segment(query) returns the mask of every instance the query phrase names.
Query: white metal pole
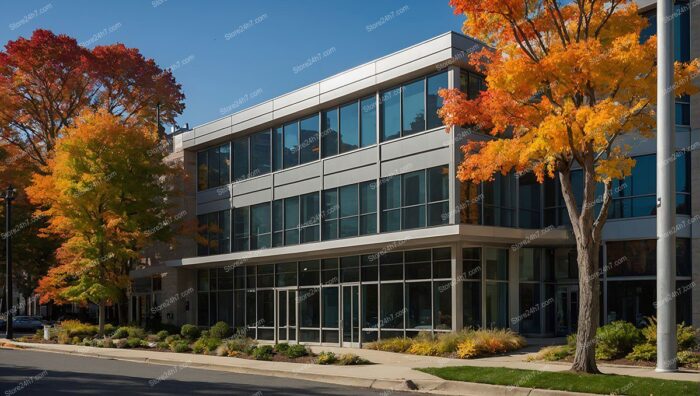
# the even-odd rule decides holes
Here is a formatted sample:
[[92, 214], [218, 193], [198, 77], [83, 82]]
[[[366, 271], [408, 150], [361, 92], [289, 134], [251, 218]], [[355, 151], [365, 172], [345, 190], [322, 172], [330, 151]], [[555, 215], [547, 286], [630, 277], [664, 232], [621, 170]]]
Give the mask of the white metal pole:
[[675, 236], [674, 228], [676, 223], [675, 170], [674, 152], [675, 144], [675, 128], [674, 111], [675, 101], [673, 75], [674, 70], [673, 31], [673, 0], [657, 0], [657, 55], [658, 59], [657, 102], [657, 293], [656, 304], [658, 325], [657, 330], [657, 364], [656, 371], [662, 372], [677, 371], [676, 352], [677, 348], [676, 333], [676, 301], [674, 296], [676, 267]]

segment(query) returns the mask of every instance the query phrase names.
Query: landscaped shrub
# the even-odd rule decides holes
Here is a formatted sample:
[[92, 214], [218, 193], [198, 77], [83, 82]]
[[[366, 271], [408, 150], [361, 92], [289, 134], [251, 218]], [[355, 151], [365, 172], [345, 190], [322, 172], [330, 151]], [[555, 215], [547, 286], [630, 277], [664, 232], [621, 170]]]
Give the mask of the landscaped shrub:
[[596, 335], [596, 359], [611, 360], [626, 356], [631, 352], [635, 345], [641, 343], [643, 339], [642, 334], [633, 324], [623, 321], [615, 321], [598, 328]]
[[234, 338], [230, 340], [227, 340], [225, 344], [227, 349], [229, 352], [250, 353], [257, 344], [255, 340], [245, 337], [240, 337], [238, 338]]
[[168, 331], [164, 330], [160, 330], [156, 335], [157, 339], [160, 341], [165, 341], [165, 340], [169, 335]]
[[71, 344], [75, 345], [79, 345], [82, 341], [80, 337], [76, 336], [74, 336], [71, 340]]
[[321, 365], [327, 365], [334, 364], [337, 360], [337, 359], [336, 355], [332, 352], [320, 352], [317, 358], [317, 363]]
[[222, 339], [226, 338], [230, 336], [231, 332], [230, 326], [226, 322], [220, 321], [210, 328], [209, 333], [211, 337]]
[[270, 345], [261, 345], [256, 347], [252, 350], [251, 356], [255, 359], [258, 360], [270, 360], [272, 359], [273, 351], [273, 347]]
[[457, 349], [457, 357], [461, 359], [468, 359], [479, 356], [479, 351], [477, 347], [476, 342], [472, 339], [466, 339], [458, 344]]
[[161, 349], [169, 349], [169, 344], [167, 342], [161, 341], [156, 344], [156, 348]]
[[290, 346], [288, 343], [279, 343], [274, 345], [274, 350], [277, 353], [282, 353], [282, 354], [286, 353]]
[[181, 327], [181, 329], [180, 334], [185, 338], [189, 340], [194, 340], [198, 339], [201, 333], [199, 328], [196, 326], [190, 324], [186, 324]]
[[683, 365], [687, 365], [699, 363], [700, 361], [700, 355], [692, 352], [690, 351], [680, 351], [677, 355], [678, 363]]
[[367, 360], [362, 358], [354, 354], [348, 353], [343, 355], [338, 359], [337, 363], [341, 365], [360, 365], [367, 364], [371, 363]]
[[176, 335], [171, 335], [166, 337], [165, 342], [169, 344], [171, 344], [174, 342], [179, 341], [181, 340], [181, 336], [178, 334], [174, 334]]
[[411, 346], [414, 341], [408, 338], [398, 337], [394, 338], [384, 339], [374, 342], [367, 344], [366, 348], [377, 350], [389, 352], [395, 352], [402, 353], [407, 351]]
[[190, 348], [188, 342], [180, 340], [181, 341], [177, 341], [170, 345], [170, 349], [174, 352], [181, 353], [189, 352]]
[[141, 342], [143, 341], [140, 338], [132, 337], [131, 338], [127, 338], [126, 342], [126, 346], [129, 348], [137, 348], [142, 346]]
[[290, 345], [285, 349], [287, 350], [281, 353], [291, 359], [294, 359], [300, 357], [309, 355], [309, 351], [306, 346], [298, 344], [293, 344], [295, 345]]
[[66, 320], [59, 323], [58, 327], [60, 332], [64, 332], [68, 337], [72, 338], [77, 336], [83, 338], [87, 336], [92, 336], [96, 335], [98, 331], [98, 327], [94, 325], [83, 323], [77, 320]]
[[221, 340], [210, 336], [202, 336], [193, 344], [192, 348], [193, 352], [199, 354], [204, 352], [209, 353], [214, 352], [221, 344]]
[[634, 346], [632, 350], [626, 357], [627, 359], [637, 361], [652, 361], [656, 360], [657, 352], [655, 344], [643, 343]]
[[558, 361], [564, 359], [573, 354], [573, 350], [567, 345], [560, 345], [556, 346], [551, 346], [545, 347], [540, 350], [532, 357], [528, 357], [528, 360], [537, 360], [554, 361]]
[[438, 343], [435, 341], [414, 341], [414, 342], [407, 351], [410, 354], [426, 356], [436, 356], [440, 354], [438, 347]]
[[691, 326], [687, 326], [683, 323], [677, 325], [677, 333], [678, 351], [685, 351], [690, 350], [696, 347], [698, 343], [697, 336], [698, 338], [698, 329]]
[[126, 338], [129, 336], [128, 331], [126, 328], [127, 327], [119, 327], [112, 335], [112, 337], [116, 339]]

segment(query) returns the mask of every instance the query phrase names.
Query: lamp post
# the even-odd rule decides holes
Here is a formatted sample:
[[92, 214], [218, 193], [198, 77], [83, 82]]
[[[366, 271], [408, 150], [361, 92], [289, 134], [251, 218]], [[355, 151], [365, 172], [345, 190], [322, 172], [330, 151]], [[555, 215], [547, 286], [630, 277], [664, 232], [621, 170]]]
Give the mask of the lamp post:
[[657, 5], [657, 117], [657, 264], [657, 291], [656, 304], [657, 316], [657, 361], [656, 372], [672, 372], [677, 370], [676, 303], [674, 293], [675, 289], [676, 261], [675, 243], [676, 239], [673, 230], [676, 225], [675, 182], [675, 161], [671, 160], [675, 151], [674, 130], [674, 105], [675, 99], [673, 79], [674, 68], [673, 33], [674, 16], [672, 0], [658, 0]]
[[12, 312], [14, 308], [12, 306], [12, 267], [11, 244], [11, 235], [10, 231], [11, 225], [11, 204], [15, 197], [16, 189], [9, 185], [0, 197], [4, 199], [6, 208], [5, 219], [5, 233], [6, 255], [6, 305], [7, 309], [6, 326], [6, 339], [13, 339], [12, 316]]

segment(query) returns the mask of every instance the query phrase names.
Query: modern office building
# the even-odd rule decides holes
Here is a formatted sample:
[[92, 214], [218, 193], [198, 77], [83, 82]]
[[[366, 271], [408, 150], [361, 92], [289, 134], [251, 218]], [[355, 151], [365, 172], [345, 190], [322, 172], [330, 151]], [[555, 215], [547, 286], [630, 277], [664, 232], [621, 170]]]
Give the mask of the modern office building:
[[[190, 177], [181, 180], [184, 194], [178, 219], [198, 224], [173, 250], [157, 250], [133, 273], [131, 316], [136, 321], [158, 312], [167, 323], [209, 325], [222, 320], [260, 340], [353, 345], [389, 337], [456, 330], [466, 327], [509, 327], [528, 336], [563, 336], [576, 330], [578, 299], [576, 254], [559, 188], [555, 180], [539, 185], [531, 174], [496, 176], [494, 182], [472, 185], [455, 179], [464, 141], [488, 137], [468, 128], [447, 133], [435, 111], [441, 106], [439, 88], [459, 88], [472, 97], [485, 87], [484, 78], [467, 65], [465, 56], [483, 45], [458, 33], [449, 32], [218, 120], [173, 134], [173, 160], [182, 161]], [[601, 323], [622, 319], [638, 324], [655, 313], [655, 140], [634, 139], [634, 154], [637, 164], [631, 176], [617, 184], [601, 252]], [[677, 230], [678, 287], [686, 290], [677, 296], [678, 320], [700, 325], [700, 292], [691, 286], [700, 281], [700, 230], [693, 220], [700, 212], [700, 194], [691, 190], [691, 184], [700, 186], [697, 97], [679, 98], [676, 117], [678, 224], [687, 224]], [[677, 3], [676, 55], [681, 61], [700, 56], [700, 38], [690, 21], [699, 10]], [[654, 34], [653, 4], [644, 8], [652, 23], [645, 34]]]

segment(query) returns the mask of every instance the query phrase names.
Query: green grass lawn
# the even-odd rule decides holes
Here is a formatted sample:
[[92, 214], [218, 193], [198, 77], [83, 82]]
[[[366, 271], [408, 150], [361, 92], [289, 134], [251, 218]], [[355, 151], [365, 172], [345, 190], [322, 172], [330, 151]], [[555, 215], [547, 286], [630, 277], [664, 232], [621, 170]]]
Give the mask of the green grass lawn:
[[459, 366], [461, 367], [423, 368], [418, 370], [449, 380], [522, 387], [602, 394], [620, 394], [637, 396], [688, 395], [700, 395], [700, 383], [687, 381], [664, 380], [658, 379], [617, 375], [601, 375], [577, 374], [570, 372], [549, 372], [530, 370], [499, 368]]

